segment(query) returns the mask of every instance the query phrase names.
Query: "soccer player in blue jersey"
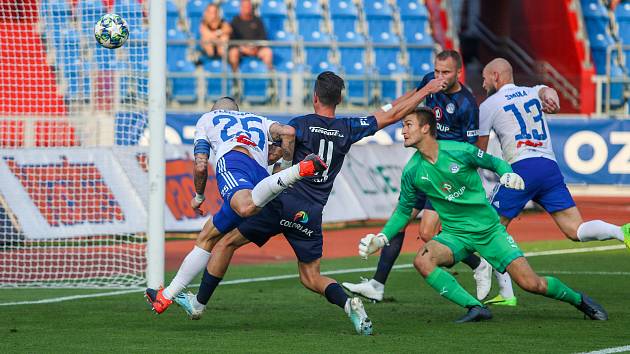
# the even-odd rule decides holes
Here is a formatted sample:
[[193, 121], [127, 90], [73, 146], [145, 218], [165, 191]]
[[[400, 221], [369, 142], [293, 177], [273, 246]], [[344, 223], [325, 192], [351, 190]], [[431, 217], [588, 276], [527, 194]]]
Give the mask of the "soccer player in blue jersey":
[[319, 154], [329, 166], [327, 170], [312, 177], [305, 177], [268, 204], [258, 215], [248, 218], [216, 244], [197, 295], [189, 293], [176, 297], [174, 301], [182, 306], [192, 319], [199, 318], [211, 296], [226, 272], [231, 258], [236, 249], [251, 242], [261, 246], [274, 236], [282, 232], [297, 256], [300, 279], [305, 287], [324, 296], [331, 303], [337, 305], [345, 311], [359, 334], [368, 335], [372, 333], [372, 325], [359, 298], [350, 298], [335, 280], [320, 274], [320, 260], [323, 246], [322, 227], [322, 212], [332, 190], [334, 180], [342, 168], [344, 159], [352, 144], [399, 120], [412, 111], [428, 94], [442, 90], [446, 81], [435, 78], [422, 88], [391, 105], [385, 106], [370, 116], [361, 118], [335, 119], [335, 109], [342, 99], [343, 79], [331, 72], [324, 72], [318, 76], [315, 86], [313, 102], [315, 114], [295, 118], [288, 124], [296, 130], [293, 163], [314, 152]]
[[[458, 80], [462, 67], [462, 59], [458, 52], [453, 50], [447, 50], [438, 54], [435, 59], [434, 71], [424, 77], [417, 89], [424, 87], [429, 81], [435, 78], [440, 78], [446, 80], [447, 84], [443, 91], [425, 97], [425, 106], [433, 110], [437, 120], [437, 140], [450, 140], [474, 144], [478, 142], [479, 128], [479, 110], [475, 99], [471, 92]], [[377, 269], [372, 279], [355, 284], [346, 282], [342, 283], [345, 288], [352, 292], [363, 296], [374, 301], [381, 301], [383, 297], [385, 284], [393, 266], [401, 250], [405, 234], [404, 228], [390, 240], [388, 245], [382, 249]], [[439, 232], [439, 217], [423, 192], [419, 192], [417, 197], [412, 216], [415, 220], [421, 210], [420, 238], [427, 242]], [[477, 284], [477, 297], [481, 299], [485, 298], [490, 290], [492, 269], [487, 262], [474, 254], [471, 254], [462, 261], [475, 271], [473, 275]]]

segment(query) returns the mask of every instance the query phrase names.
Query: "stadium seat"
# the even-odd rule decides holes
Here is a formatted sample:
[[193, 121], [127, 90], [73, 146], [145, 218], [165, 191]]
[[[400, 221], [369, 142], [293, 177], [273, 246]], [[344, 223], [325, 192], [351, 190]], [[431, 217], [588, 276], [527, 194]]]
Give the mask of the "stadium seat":
[[116, 0], [114, 7], [114, 13], [116, 13], [123, 17], [131, 28], [136, 27], [142, 27], [144, 20], [143, 9], [141, 3], [136, 0]]
[[[399, 48], [393, 47], [375, 47], [374, 50], [375, 66], [379, 75], [387, 77], [398, 74], [401, 74], [405, 72], [405, 68], [401, 63]], [[381, 88], [381, 98], [387, 100], [392, 100], [396, 98], [396, 80], [383, 79], [379, 81]]]
[[347, 79], [347, 100], [352, 103], [369, 104], [368, 94], [369, 96], [369, 80], [364, 80], [368, 77], [367, 75], [370, 71], [366, 64], [366, 51], [364, 47], [345, 47], [339, 47], [340, 65], [347, 76], [358, 75], [364, 75], [365, 79]]
[[272, 0], [262, 2], [259, 10], [261, 19], [264, 23], [267, 34], [269, 38], [275, 37], [278, 31], [286, 31], [286, 21], [288, 17], [286, 4], [282, 1]]
[[240, 12], [240, 1], [238, 0], [227, 0], [221, 3], [222, 16], [226, 21], [231, 22], [233, 18], [237, 16]]
[[[612, 108], [615, 109], [621, 107], [625, 103], [624, 98], [624, 83], [611, 83], [610, 88], [610, 103]], [[618, 78], [627, 77], [620, 65], [615, 62], [611, 66], [610, 73], [612, 78]], [[606, 90], [606, 85], [604, 85], [604, 90]]]
[[167, 66], [174, 68], [179, 61], [188, 61], [187, 57], [188, 47], [187, 41], [188, 37], [183, 31], [172, 29], [167, 31]]
[[430, 71], [433, 66], [433, 48], [407, 48], [409, 61], [408, 65], [411, 70], [411, 73], [415, 76], [423, 76]]
[[590, 43], [591, 45], [591, 51], [593, 62], [595, 66], [596, 72], [598, 75], [602, 75], [606, 73], [606, 66], [607, 48], [611, 45], [615, 44], [614, 40], [611, 36], [606, 33], [600, 33], [591, 39]]
[[61, 38], [63, 31], [72, 27], [72, 20], [71, 22], [72, 12], [70, 6], [65, 0], [50, 0], [45, 7], [46, 10], [44, 14], [46, 39], [50, 41], [52, 45], [55, 49], [59, 49], [62, 43]]
[[358, 18], [358, 10], [355, 4], [352, 0], [342, 0], [338, 1], [329, 1], [329, 10], [331, 18], [335, 18], [350, 17], [355, 19]]
[[620, 4], [615, 8], [615, 16], [619, 29], [619, 34], [621, 38], [622, 43], [627, 44], [625, 45], [630, 45], [630, 5], [629, 1], [624, 3]]
[[194, 103], [197, 99], [197, 80], [194, 76], [195, 67], [191, 62], [180, 60], [168, 66], [169, 73], [177, 74], [188, 74], [192, 77], [173, 77], [170, 79], [171, 83], [171, 95], [173, 99], [181, 103]]
[[[244, 78], [242, 81], [242, 99], [247, 102], [254, 104], [263, 104], [269, 101], [269, 96], [267, 92], [270, 87], [271, 81], [270, 79]], [[251, 57], [246, 57], [241, 60], [239, 67], [240, 72], [244, 74], [262, 74], [270, 72], [260, 59]]]
[[323, 13], [322, 6], [319, 0], [302, 0], [295, 2], [295, 9], [296, 17], [300, 18], [309, 17], [322, 17]]
[[132, 28], [130, 35], [130, 39], [126, 46], [127, 51], [131, 62], [132, 62], [132, 70], [140, 71], [148, 62], [148, 39], [149, 35], [148, 30], [141, 27], [139, 28]]
[[387, 0], [364, 0], [364, 11], [367, 19], [380, 18], [392, 18], [393, 14], [393, 10], [390, 4]]
[[329, 66], [331, 51], [329, 43], [331, 39], [329, 35], [318, 32], [320, 31], [315, 31], [308, 36], [308, 37], [304, 39], [306, 43], [304, 44], [305, 60], [305, 64], [310, 67], [311, 72], [317, 71], [321, 68]]
[[203, 14], [207, 6], [213, 2], [210, 0], [195, 0], [187, 3], [186, 12], [188, 20], [188, 24], [190, 32], [195, 40], [200, 40], [200, 32], [199, 28], [203, 17]]
[[397, 4], [400, 10], [401, 19], [408, 19], [413, 18], [428, 19], [429, 15], [428, 11], [425, 5], [420, 3], [418, 0], [398, 0]]
[[[228, 80], [215, 78], [207, 78], [206, 81], [206, 100], [214, 100], [221, 97], [228, 95], [229, 90], [227, 84], [229, 82], [231, 87], [231, 79]], [[228, 71], [224, 64], [222, 60], [218, 58], [210, 58], [204, 57], [202, 62], [204, 71], [208, 73], [220, 74]], [[225, 87], [227, 92], [224, 92], [224, 87]]]
[[167, 0], [166, 7], [167, 5], [167, 17], [166, 21], [167, 25], [167, 30], [172, 29], [177, 29], [177, 25], [179, 21], [179, 10], [177, 6], [173, 0]]
[[[282, 31], [278, 31], [279, 37], [275, 40], [286, 42], [285, 44], [274, 44], [270, 46], [273, 53], [273, 63], [274, 69], [278, 72], [286, 73], [290, 75], [297, 68], [293, 51], [293, 46], [289, 43], [295, 41], [295, 36], [289, 33]], [[286, 92], [289, 97], [291, 96], [291, 78], [289, 78], [287, 82]]]
[[610, 19], [606, 7], [597, 0], [582, 0], [582, 10], [586, 26], [589, 33], [589, 37], [593, 38], [592, 37], [602, 33], [609, 31], [610, 25]]
[[303, 37], [304, 41], [320, 41], [319, 39], [322, 34], [323, 21], [323, 17], [305, 17], [297, 18], [297, 22], [298, 30], [299, 35]]
[[385, 43], [394, 44], [398, 42], [396, 36], [392, 30], [393, 20], [393, 11], [391, 5], [384, 1], [366, 1], [364, 5], [364, 9], [367, 21], [369, 38], [376, 43]]

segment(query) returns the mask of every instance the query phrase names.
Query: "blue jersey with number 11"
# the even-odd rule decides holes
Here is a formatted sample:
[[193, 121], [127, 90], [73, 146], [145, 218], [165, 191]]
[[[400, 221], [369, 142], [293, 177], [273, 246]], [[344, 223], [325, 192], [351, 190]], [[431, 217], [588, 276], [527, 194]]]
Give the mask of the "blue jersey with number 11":
[[373, 135], [378, 129], [376, 118], [372, 116], [360, 118], [347, 118], [333, 119], [314, 114], [295, 118], [288, 123], [296, 129], [296, 138], [293, 163], [297, 163], [309, 154], [316, 153], [329, 165], [327, 170], [312, 177], [304, 178], [286, 192], [300, 198], [323, 205], [325, 205], [332, 190], [334, 181], [342, 167], [344, 159], [352, 144], [367, 136]]

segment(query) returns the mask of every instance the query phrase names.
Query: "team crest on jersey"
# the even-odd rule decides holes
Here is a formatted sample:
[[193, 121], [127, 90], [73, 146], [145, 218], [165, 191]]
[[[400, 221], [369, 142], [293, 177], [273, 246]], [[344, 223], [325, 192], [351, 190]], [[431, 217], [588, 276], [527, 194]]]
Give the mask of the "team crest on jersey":
[[455, 174], [455, 173], [459, 172], [460, 168], [456, 163], [452, 163], [451, 165], [450, 163], [450, 169], [451, 173]]
[[446, 111], [450, 114], [453, 114], [455, 111], [455, 105], [453, 103], [449, 103], [446, 107]]
[[436, 106], [433, 110], [434, 112], [435, 118], [436, 116], [436, 121], [441, 121], [444, 115], [442, 109], [440, 107]]

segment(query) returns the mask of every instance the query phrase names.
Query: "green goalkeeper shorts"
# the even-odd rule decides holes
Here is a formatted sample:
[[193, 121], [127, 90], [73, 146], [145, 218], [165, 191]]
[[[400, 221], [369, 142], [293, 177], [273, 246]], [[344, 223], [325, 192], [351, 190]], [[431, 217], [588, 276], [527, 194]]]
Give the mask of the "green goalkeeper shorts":
[[432, 239], [446, 246], [452, 251], [454, 259], [454, 263], [458, 263], [472, 253], [476, 251], [491, 264], [494, 269], [502, 273], [505, 272], [506, 267], [515, 259], [524, 255], [514, 240], [507, 232], [503, 225], [497, 224], [498, 225], [483, 233], [477, 234], [457, 235], [443, 231]]

